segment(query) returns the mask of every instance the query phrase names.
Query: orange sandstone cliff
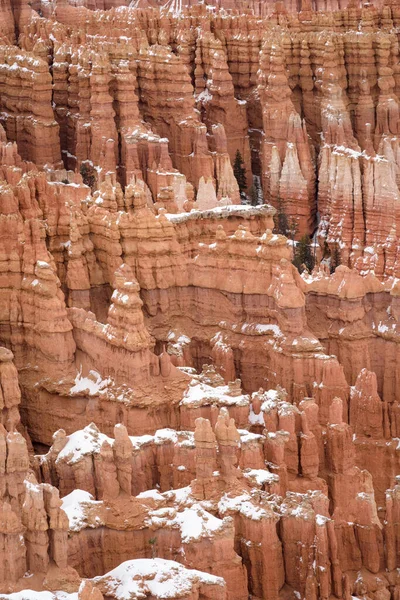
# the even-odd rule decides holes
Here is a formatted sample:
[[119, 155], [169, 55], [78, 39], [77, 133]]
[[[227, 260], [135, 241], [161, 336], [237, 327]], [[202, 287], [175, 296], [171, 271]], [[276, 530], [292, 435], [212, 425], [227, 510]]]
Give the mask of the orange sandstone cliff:
[[[352, 600], [398, 600], [400, 596], [400, 360], [400, 284], [400, 72], [399, 53], [400, 7], [399, 2], [227, 0], [206, 3], [142, 0], [0, 0], [0, 600]], [[305, 243], [313, 260], [298, 254]]]

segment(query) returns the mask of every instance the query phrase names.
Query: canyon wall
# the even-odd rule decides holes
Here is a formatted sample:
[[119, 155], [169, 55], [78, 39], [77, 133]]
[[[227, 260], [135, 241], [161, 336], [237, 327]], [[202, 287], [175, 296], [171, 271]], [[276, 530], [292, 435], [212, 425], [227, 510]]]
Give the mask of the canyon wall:
[[[23, 0], [13, 3], [0, 0], [0, 556], [0, 599], [11, 600], [126, 600], [130, 599], [252, 600], [396, 600], [400, 597], [398, 531], [400, 407], [398, 354], [399, 284], [399, 4], [392, 2], [259, 2], [239, 0], [205, 4], [114, 0]], [[305, 239], [310, 239], [315, 267], [297, 270], [292, 261]]]

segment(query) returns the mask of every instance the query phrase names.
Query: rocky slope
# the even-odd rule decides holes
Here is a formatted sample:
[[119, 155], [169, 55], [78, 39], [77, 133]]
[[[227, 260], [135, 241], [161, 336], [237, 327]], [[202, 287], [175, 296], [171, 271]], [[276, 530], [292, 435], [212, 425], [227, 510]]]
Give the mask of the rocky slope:
[[[203, 4], [112, 0], [0, 0], [0, 519], [0, 600], [179, 600], [399, 600], [400, 520], [399, 272], [399, 199], [400, 5], [396, 3], [277, 2], [227, 1]], [[312, 234], [316, 267], [300, 274], [292, 263], [296, 240]], [[276, 232], [276, 217], [285, 213], [288, 238]], [[242, 160], [240, 178], [234, 161], [238, 151]]]

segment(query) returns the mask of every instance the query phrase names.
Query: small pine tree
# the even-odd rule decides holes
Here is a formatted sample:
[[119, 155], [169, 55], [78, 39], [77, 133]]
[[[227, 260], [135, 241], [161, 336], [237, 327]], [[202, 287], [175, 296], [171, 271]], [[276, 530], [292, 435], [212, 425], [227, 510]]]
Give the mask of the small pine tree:
[[336, 244], [331, 254], [331, 260], [330, 269], [331, 275], [341, 263], [341, 259], [339, 246], [337, 245]]
[[293, 246], [294, 248], [294, 240], [298, 230], [298, 224], [295, 218], [292, 218], [289, 224], [289, 229], [290, 237], [292, 241]]
[[84, 184], [89, 186], [92, 190], [93, 191], [95, 184], [96, 180], [95, 176], [95, 172], [93, 166], [86, 163], [82, 163], [80, 169], [80, 173], [82, 177], [83, 181]]
[[306, 234], [302, 236], [295, 249], [293, 263], [301, 274], [305, 268], [310, 272], [313, 270], [315, 261], [312, 251], [310, 240], [309, 236]]
[[241, 196], [243, 196], [247, 187], [246, 172], [243, 166], [243, 159], [241, 155], [239, 150], [237, 150], [233, 167], [233, 171], [239, 187], [239, 191]]
[[274, 218], [275, 228], [275, 232], [281, 235], [288, 236], [290, 232], [289, 222], [287, 214], [285, 208], [285, 204], [279, 196], [277, 203], [276, 212]]

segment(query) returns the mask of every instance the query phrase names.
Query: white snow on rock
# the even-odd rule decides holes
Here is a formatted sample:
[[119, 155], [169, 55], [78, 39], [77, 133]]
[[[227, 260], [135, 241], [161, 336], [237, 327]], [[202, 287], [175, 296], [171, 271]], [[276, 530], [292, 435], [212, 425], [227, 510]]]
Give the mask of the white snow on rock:
[[67, 443], [58, 455], [56, 462], [63, 460], [67, 460], [68, 464], [73, 464], [79, 461], [83, 456], [99, 452], [102, 444], [106, 440], [111, 446], [115, 441], [99, 431], [93, 422], [81, 430], [79, 430], [69, 435]]
[[260, 413], [258, 414], [254, 413], [252, 404], [251, 406], [250, 404], [250, 411], [248, 420], [251, 425], [264, 425], [263, 411], [258, 412]]
[[226, 205], [208, 209], [200, 210], [193, 209], [190, 213], [166, 214], [165, 215], [168, 220], [173, 223], [182, 223], [186, 221], [209, 218], [216, 218], [214, 219], [226, 218], [232, 216], [248, 218], [253, 215], [263, 215], [261, 214], [271, 215], [273, 210], [270, 205], [265, 204], [257, 206], [245, 205]]
[[278, 390], [272, 389], [268, 389], [270, 390], [265, 391], [263, 395], [263, 396], [266, 400], [264, 401], [275, 401], [279, 400], [279, 394]]
[[316, 517], [316, 522], [318, 526], [323, 526], [330, 520], [329, 517], [324, 516], [319, 514], [317, 514]]
[[249, 469], [243, 472], [243, 476], [250, 480], [255, 480], [258, 485], [262, 486], [268, 483], [268, 484], [275, 483], [279, 482], [279, 476], [270, 472], [265, 469]]
[[244, 444], [253, 442], [257, 442], [262, 443], [264, 439], [264, 435], [252, 433], [244, 429], [238, 429], [241, 438], [240, 441], [241, 444]]
[[22, 591], [14, 593], [8, 594], [0, 594], [0, 600], [78, 600], [78, 593], [68, 593], [60, 591], [55, 592], [43, 591], [38, 592], [33, 590], [26, 589]]
[[[200, 585], [209, 585], [225, 587], [224, 579], [207, 573], [186, 568], [178, 562], [156, 558], [157, 559], [140, 559], [123, 562], [117, 567], [103, 576], [96, 577], [91, 581], [108, 597], [118, 600], [129, 600], [146, 598], [150, 596], [158, 600], [165, 600], [190, 596], [193, 589]], [[24, 590], [20, 592], [9, 594], [0, 594], [0, 600], [78, 600], [78, 593], [53, 592], [45, 591], [39, 592], [31, 590]]]
[[222, 530], [224, 525], [223, 520], [217, 518], [203, 509], [200, 505], [196, 504], [189, 508], [187, 508], [181, 512], [177, 513], [174, 522], [180, 525], [182, 542], [186, 543], [200, 539], [202, 537], [208, 537], [213, 533]]
[[363, 156], [367, 156], [365, 152], [361, 152], [345, 146], [343, 145], [336, 145], [333, 150], [333, 154], [338, 154], [343, 153], [349, 155], [351, 158], [358, 159]]
[[175, 332], [176, 331], [171, 330], [168, 334], [166, 339], [170, 342], [182, 344], [190, 344], [191, 340], [189, 337], [183, 334]]
[[268, 517], [268, 513], [263, 507], [255, 505], [251, 500], [251, 496], [245, 493], [239, 496], [231, 497], [225, 493], [221, 499], [218, 506], [221, 514], [232, 512], [239, 512], [244, 516], [252, 520], [257, 521], [261, 520], [264, 517]]
[[166, 499], [171, 500], [173, 499], [175, 507], [177, 508], [180, 506], [186, 506], [190, 502], [192, 497], [191, 494], [191, 486], [186, 486], [186, 487], [168, 491], [163, 493], [163, 495]]
[[130, 439], [133, 445], [134, 449], [139, 449], [143, 445], [150, 443], [157, 445], [161, 445], [167, 443], [177, 444], [181, 446], [185, 446], [194, 447], [194, 433], [189, 431], [179, 431], [169, 428], [164, 428], [156, 431], [154, 435], [130, 436]]
[[199, 540], [203, 537], [211, 537], [214, 533], [222, 531], [225, 524], [224, 520], [215, 517], [199, 504], [196, 503], [189, 507], [184, 507], [182, 511], [178, 512], [172, 507], [162, 507], [149, 512], [149, 516], [147, 520], [148, 525], [163, 528], [180, 529], [182, 543], [192, 542]]
[[[62, 498], [62, 508], [67, 515], [69, 522], [69, 529], [72, 531], [79, 531], [87, 527], [93, 527], [94, 525], [88, 523], [87, 518], [87, 513], [90, 508], [94, 508], [103, 504], [101, 501], [95, 501], [92, 495], [88, 492], [80, 489], [76, 489], [66, 496]], [[100, 518], [96, 518], [97, 522], [96, 524], [101, 525]]]
[[212, 96], [213, 97], [208, 88], [207, 88], [201, 92], [195, 99], [198, 102], [208, 102], [212, 100]]
[[261, 406], [261, 411], [267, 413], [272, 410], [277, 409], [280, 416], [287, 415], [296, 410], [296, 407], [288, 402], [280, 398], [279, 392], [276, 390], [268, 390], [264, 395], [266, 399]]
[[[243, 323], [240, 327], [241, 333], [246, 334], [255, 334], [259, 335], [266, 334], [273, 334], [278, 337], [283, 337], [283, 334], [278, 324], [273, 324], [249, 323]], [[233, 328], [236, 330], [239, 327], [237, 326]]]
[[183, 356], [184, 348], [191, 343], [191, 339], [185, 335], [181, 333], [171, 330], [167, 336], [169, 353], [173, 352], [172, 353], [177, 356]]
[[78, 373], [75, 379], [75, 384], [70, 390], [70, 394], [86, 393], [91, 396], [96, 395], [107, 387], [111, 383], [111, 379], [102, 379], [101, 375], [97, 371], [91, 370], [88, 377], [82, 377], [82, 372]]
[[143, 446], [147, 444], [153, 443], [155, 437], [149, 434], [144, 434], [146, 435], [138, 436], [129, 436], [129, 438], [133, 446], [133, 450], [138, 450]]
[[51, 269], [51, 268], [48, 262], [40, 260], [37, 260], [35, 264], [41, 268], [47, 269]]
[[178, 432], [173, 429], [165, 428], [163, 429], [157, 430], [154, 436], [154, 441], [156, 445], [161, 445], [164, 443], [172, 442], [173, 443], [177, 443], [178, 441]]
[[103, 593], [117, 600], [129, 600], [133, 598], [145, 598], [150, 594], [153, 598], [164, 599], [190, 596], [193, 586], [198, 583], [225, 586], [225, 582], [223, 578], [211, 575], [200, 571], [187, 569], [182, 565], [174, 561], [155, 558], [157, 559], [141, 559], [126, 561], [105, 575], [92, 579]]
[[243, 323], [239, 323], [224, 321], [220, 321], [219, 326], [223, 329], [228, 329], [234, 332], [239, 333], [246, 335], [265, 335], [274, 336], [278, 338], [283, 337], [283, 334], [278, 324], [274, 323], [249, 323], [247, 322]]
[[[91, 423], [82, 430], [78, 430], [67, 437], [67, 442], [58, 455], [56, 462], [64, 460], [71, 465], [81, 460], [83, 456], [93, 454], [99, 453], [102, 445], [106, 441], [113, 447], [115, 440], [100, 432], [94, 423]], [[194, 447], [194, 433], [190, 431], [177, 431], [173, 429], [165, 428], [156, 431], [154, 435], [133, 436], [129, 436], [134, 451], [140, 450], [142, 446], [150, 444], [160, 445], [168, 443], [178, 444], [179, 446]]]
[[219, 406], [231, 406], [235, 405], [240, 406], [245, 406], [249, 405], [249, 396], [245, 394], [237, 395], [238, 396], [231, 395], [231, 389], [226, 385], [214, 387], [194, 379], [193, 378], [184, 394], [181, 405], [204, 405], [215, 404]]
[[138, 499], [151, 499], [159, 501], [164, 501], [165, 499], [163, 495], [156, 489], [151, 489], [153, 490], [148, 490], [140, 493], [137, 496]]

